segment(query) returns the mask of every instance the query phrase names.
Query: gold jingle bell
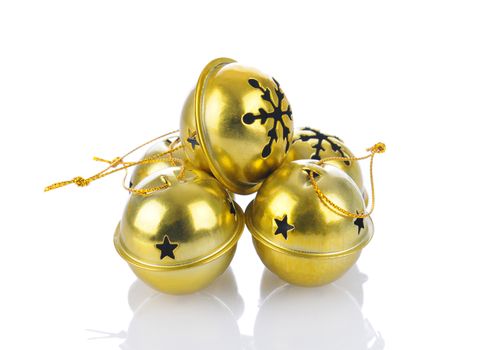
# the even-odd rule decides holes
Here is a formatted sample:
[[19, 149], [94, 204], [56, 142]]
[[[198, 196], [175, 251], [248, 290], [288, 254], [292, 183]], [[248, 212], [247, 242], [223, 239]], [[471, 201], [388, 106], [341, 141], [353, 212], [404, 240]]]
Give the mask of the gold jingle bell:
[[[182, 165], [177, 160], [185, 161], [186, 157], [181, 147], [181, 143], [178, 131], [161, 139], [150, 147], [145, 153], [141, 160], [160, 158], [154, 162], [136, 165], [130, 179], [129, 187], [132, 188], [137, 186], [143, 179], [156, 172], [165, 168]], [[169, 151], [173, 151], [170, 153], [164, 154]]]
[[246, 223], [253, 237], [253, 241], [259, 257], [270, 270], [289, 283], [305, 286], [314, 286], [327, 284], [337, 279], [353, 265], [359, 257], [361, 250], [371, 240], [373, 233], [373, 225], [370, 217], [360, 218], [346, 217], [332, 210], [320, 199], [313, 184], [312, 179], [321, 193], [349, 212], [362, 213], [366, 211], [364, 200], [358, 187], [345, 172], [330, 164], [317, 164], [309, 159], [300, 161], [286, 162], [265, 180], [256, 197], [249, 205], [246, 212]]
[[253, 68], [241, 65], [229, 58], [219, 58], [211, 62], [203, 69], [196, 86], [187, 99], [182, 112], [180, 127], [180, 137], [187, 157], [194, 166], [211, 173], [230, 191], [241, 194], [249, 194], [257, 191], [262, 181], [282, 163], [292, 142], [293, 123], [290, 105], [279, 84], [275, 79]]
[[[287, 161], [306, 159], [321, 160], [326, 158], [335, 157], [340, 157], [355, 158], [354, 154], [347, 148], [342, 140], [338, 137], [326, 134], [316, 129], [308, 127], [304, 127], [294, 131], [294, 137], [291, 148], [287, 155]], [[361, 168], [359, 162], [355, 160], [341, 159], [343, 160], [328, 160], [328, 163], [333, 164], [348, 174], [355, 182], [361, 191], [366, 204], [368, 204], [368, 193], [364, 185]]]
[[224, 272], [233, 258], [237, 242], [244, 228], [244, 216], [242, 211], [216, 179], [202, 171], [177, 167], [170, 167], [157, 172], [139, 183], [137, 189], [163, 188], [146, 196], [132, 194], [128, 201], [122, 218], [115, 232], [114, 241], [117, 251], [128, 264], [139, 278], [157, 290], [173, 294], [181, 294], [194, 292], [206, 286]]

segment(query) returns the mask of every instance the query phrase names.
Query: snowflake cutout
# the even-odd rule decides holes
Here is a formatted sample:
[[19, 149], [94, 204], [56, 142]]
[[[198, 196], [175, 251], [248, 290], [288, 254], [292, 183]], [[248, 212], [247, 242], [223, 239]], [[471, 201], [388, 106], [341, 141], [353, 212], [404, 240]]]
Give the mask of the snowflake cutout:
[[248, 80], [249, 85], [256, 89], [260, 90], [262, 93], [261, 98], [270, 104], [273, 110], [269, 112], [265, 111], [263, 108], [259, 108], [258, 113], [259, 114], [247, 113], [242, 116], [243, 122], [248, 125], [253, 124], [256, 120], [260, 120], [261, 124], [265, 124], [267, 120], [272, 119], [273, 121], [273, 125], [267, 134], [269, 138], [269, 142], [264, 147], [262, 153], [262, 157], [265, 158], [271, 154], [272, 146], [273, 142], [278, 141], [277, 127], [279, 123], [282, 130], [282, 136], [286, 143], [285, 153], [288, 151], [290, 144], [288, 137], [291, 132], [289, 128], [286, 125], [283, 116], [287, 116], [292, 121], [292, 111], [289, 102], [285, 111], [282, 108], [282, 102], [285, 96], [278, 83], [273, 77], [273, 80], [276, 86], [274, 89], [277, 99], [277, 103], [274, 102], [271, 95], [271, 91], [269, 88], [265, 88], [255, 79], [252, 78]]
[[[343, 141], [338, 137], [321, 133], [320, 131], [309, 127], [301, 128], [302, 131], [309, 131], [313, 133], [312, 135], [301, 134], [298, 138], [293, 141], [293, 143], [300, 140], [304, 142], [311, 140], [317, 140], [317, 142], [311, 146], [315, 151], [311, 158], [312, 159], [321, 160], [321, 151], [325, 151], [325, 148], [323, 146], [323, 141], [329, 143], [331, 147], [332, 151], [338, 153], [342, 157], [348, 157], [344, 152], [341, 145], [333, 140], [335, 139], [341, 142]], [[344, 160], [345, 165], [350, 165], [350, 160]]]

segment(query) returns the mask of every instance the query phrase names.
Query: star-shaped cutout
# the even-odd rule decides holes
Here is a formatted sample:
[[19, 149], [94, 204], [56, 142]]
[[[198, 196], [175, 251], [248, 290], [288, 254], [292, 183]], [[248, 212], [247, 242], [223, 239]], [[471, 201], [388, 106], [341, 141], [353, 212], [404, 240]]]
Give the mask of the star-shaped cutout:
[[175, 260], [175, 256], [173, 251], [177, 248], [179, 244], [175, 243], [171, 243], [168, 236], [166, 235], [165, 235], [162, 243], [160, 244], [161, 243], [156, 244], [156, 248], [158, 248], [161, 252], [160, 260], [168, 256], [169, 257]]
[[282, 219], [274, 219], [277, 226], [277, 228], [275, 232], [273, 233], [276, 235], [281, 234], [285, 239], [289, 238], [287, 236], [288, 232], [294, 229], [296, 227], [292, 225], [290, 225], [287, 221], [287, 215], [284, 215]]
[[[360, 233], [361, 229], [364, 229], [364, 218], [356, 218], [353, 223], [355, 225], [358, 227], [358, 236]], [[358, 213], [357, 211], [356, 213]]]
[[230, 213], [234, 215], [236, 218], [236, 209], [234, 204], [232, 200], [230, 198], [228, 201], [229, 203]]
[[194, 150], [196, 146], [199, 146], [199, 143], [196, 138], [196, 132], [191, 132], [191, 130], [188, 130], [188, 134], [187, 143], [188, 141], [191, 145], [191, 146], [193, 149]]
[[320, 176], [319, 175], [319, 174], [313, 170], [312, 169], [304, 168], [303, 171], [305, 171], [309, 179], [311, 173], [314, 179]]

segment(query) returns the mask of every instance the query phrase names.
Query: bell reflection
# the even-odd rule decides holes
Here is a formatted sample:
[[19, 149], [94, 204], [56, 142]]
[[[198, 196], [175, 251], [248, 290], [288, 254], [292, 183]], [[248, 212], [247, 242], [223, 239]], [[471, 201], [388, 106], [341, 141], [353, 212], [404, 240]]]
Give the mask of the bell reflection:
[[185, 296], [176, 296], [159, 293], [149, 287], [139, 280], [135, 281], [130, 288], [128, 302], [134, 313], [128, 328], [125, 341], [119, 347], [126, 350], [161, 349], [241, 349], [241, 336], [236, 320], [241, 316], [244, 306], [242, 298], [238, 293], [235, 278], [232, 272], [229, 268], [225, 273], [216, 280], [212, 285], [200, 292]]
[[256, 318], [254, 329], [254, 350], [283, 349], [354, 349], [375, 350], [384, 349], [384, 342], [380, 334], [374, 330], [372, 326], [362, 313], [363, 291], [362, 284], [367, 280], [367, 276], [359, 272], [355, 265], [348, 273], [334, 283], [322, 287], [310, 288], [297, 287], [282, 281], [266, 269], [263, 274], [261, 286], [261, 305]]

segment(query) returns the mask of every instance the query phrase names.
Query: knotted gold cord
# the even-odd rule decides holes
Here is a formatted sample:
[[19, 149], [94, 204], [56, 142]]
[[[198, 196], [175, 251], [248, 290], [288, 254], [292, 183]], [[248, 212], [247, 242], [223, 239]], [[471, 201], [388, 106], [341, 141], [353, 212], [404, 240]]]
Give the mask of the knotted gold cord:
[[316, 164], [320, 165], [326, 162], [331, 161], [337, 160], [344, 161], [357, 161], [364, 160], [370, 158], [370, 165], [369, 169], [371, 186], [371, 206], [370, 210], [365, 213], [353, 213], [346, 210], [340, 207], [329, 199], [319, 188], [318, 185], [314, 179], [314, 175], [312, 171], [309, 172], [310, 181], [316, 193], [321, 201], [330, 209], [337, 214], [342, 216], [354, 218], [365, 218], [371, 215], [374, 210], [375, 204], [375, 194], [373, 174], [373, 160], [375, 155], [379, 153], [384, 153], [386, 149], [386, 145], [383, 143], [378, 143], [371, 147], [366, 150], [371, 153], [362, 157], [330, 157], [319, 160]]
[[79, 176], [67, 181], [58, 182], [44, 188], [45, 193], [46, 192], [71, 184], [75, 184], [80, 187], [86, 187], [92, 182], [99, 179], [119, 171], [125, 170], [125, 175], [123, 183], [123, 187], [129, 191], [129, 192], [144, 196], [156, 191], [163, 189], [169, 186], [167, 182], [163, 185], [150, 188], [144, 188], [140, 189], [130, 188], [125, 185], [125, 182], [128, 174], [127, 169], [136, 165], [149, 164], [161, 161], [166, 159], [170, 161], [172, 165], [182, 164], [181, 169], [177, 177], [179, 179], [183, 178], [185, 169], [183, 160], [172, 157], [172, 153], [183, 147], [182, 145], [174, 147], [171, 147], [172, 146], [177, 144], [177, 141], [173, 142], [169, 150], [162, 153], [158, 154], [153, 157], [144, 159], [139, 161], [129, 162], [124, 161], [124, 158], [128, 156], [132, 153], [149, 144], [179, 131], [176, 130], [155, 138], [138, 146], [121, 157], [117, 157], [112, 160], [108, 160], [97, 157], [92, 158], [96, 161], [108, 163], [108, 167], [93, 176], [86, 178]]

